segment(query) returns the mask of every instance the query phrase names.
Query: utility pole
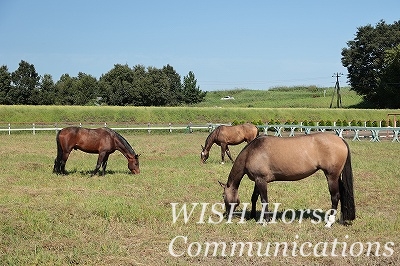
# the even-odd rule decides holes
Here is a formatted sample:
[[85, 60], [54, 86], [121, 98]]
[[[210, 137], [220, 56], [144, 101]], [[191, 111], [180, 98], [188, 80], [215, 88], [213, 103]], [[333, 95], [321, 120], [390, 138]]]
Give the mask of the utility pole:
[[336, 77], [336, 81], [334, 90], [331, 101], [330, 106], [331, 109], [332, 107], [333, 101], [336, 91], [337, 97], [337, 108], [341, 108], [342, 106], [341, 94], [340, 93], [339, 77], [343, 75], [342, 73], [336, 73], [331, 77]]

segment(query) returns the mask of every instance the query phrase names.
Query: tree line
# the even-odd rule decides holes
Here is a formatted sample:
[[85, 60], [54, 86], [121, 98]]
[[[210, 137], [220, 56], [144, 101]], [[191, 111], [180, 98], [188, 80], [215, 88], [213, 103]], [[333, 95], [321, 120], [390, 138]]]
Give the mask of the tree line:
[[148, 67], [137, 65], [131, 68], [127, 65], [115, 64], [113, 68], [98, 79], [86, 73], [79, 72], [77, 76], [73, 77], [68, 74], [63, 74], [58, 81], [54, 82], [51, 75], [47, 74], [40, 76], [33, 65], [21, 59], [18, 69], [11, 73], [6, 65], [0, 66], [0, 104], [13, 105], [13, 104], [36, 105], [109, 105], [123, 106], [127, 105], [140, 106], [173, 106], [198, 103], [204, 100], [206, 92], [200, 90], [193, 72], [191, 70], [181, 81], [181, 76], [168, 64], [162, 68]]

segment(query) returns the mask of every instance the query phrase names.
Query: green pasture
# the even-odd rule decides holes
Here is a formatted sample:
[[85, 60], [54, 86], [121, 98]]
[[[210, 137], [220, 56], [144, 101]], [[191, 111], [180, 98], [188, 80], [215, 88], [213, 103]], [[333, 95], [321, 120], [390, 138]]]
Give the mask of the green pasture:
[[[352, 152], [356, 208], [356, 219], [351, 226], [334, 225], [328, 230], [323, 223], [313, 224], [311, 218], [306, 218], [300, 223], [297, 218], [291, 223], [285, 223], [279, 219], [278, 223], [263, 226], [250, 219], [241, 224], [239, 217], [234, 218], [233, 223], [200, 223], [201, 208], [196, 209], [186, 224], [181, 217], [173, 224], [172, 203], [178, 203], [180, 207], [185, 203], [222, 203], [222, 190], [217, 181], [226, 182], [232, 163], [220, 164], [220, 148], [212, 147], [207, 165], [200, 164], [200, 145], [204, 144], [208, 132], [155, 134], [122, 132], [140, 157], [141, 174], [137, 175], [128, 175], [127, 160], [118, 152], [110, 156], [106, 175], [89, 177], [89, 171], [93, 170], [97, 156], [77, 151], [72, 153], [66, 167], [69, 172], [67, 176], [58, 176], [52, 173], [56, 149], [54, 132], [38, 132], [34, 135], [26, 133], [3, 135], [0, 139], [0, 261], [1, 265], [222, 265], [388, 265], [400, 264], [400, 218], [400, 198], [398, 192], [400, 185], [399, 155], [400, 144], [387, 141], [375, 143], [364, 140], [360, 142], [348, 141]], [[191, 257], [186, 252], [192, 242], [192, 254], [199, 246], [204, 253], [204, 242], [270, 242], [306, 243], [332, 242], [336, 239], [339, 243], [334, 256], [291, 256], [284, 256], [280, 248], [276, 256], [265, 257], [249, 256], [246, 249], [243, 256], [202, 255]], [[269, 199], [271, 203], [281, 203], [278, 211], [309, 209], [327, 211], [330, 207], [330, 198], [324, 174], [318, 173], [302, 181], [274, 183], [269, 184]], [[242, 202], [250, 202], [253, 183], [245, 176], [238, 191]], [[187, 237], [187, 244], [180, 237], [173, 245], [175, 252], [185, 254], [174, 258], [169, 251], [170, 243], [178, 236]], [[219, 217], [208, 208], [203, 219], [217, 221]], [[231, 146], [231, 152], [235, 158], [244, 145]], [[323, 254], [323, 246], [319, 245], [316, 255]], [[366, 247], [369, 243], [375, 243], [369, 252]], [[349, 254], [350, 245], [353, 249], [354, 257]], [[342, 257], [342, 249], [347, 250]]]

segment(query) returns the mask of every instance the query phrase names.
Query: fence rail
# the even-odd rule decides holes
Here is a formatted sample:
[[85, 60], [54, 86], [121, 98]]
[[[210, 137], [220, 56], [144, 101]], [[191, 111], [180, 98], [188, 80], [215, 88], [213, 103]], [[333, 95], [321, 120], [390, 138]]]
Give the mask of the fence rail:
[[[208, 130], [210, 133], [214, 128], [222, 124], [192, 125], [194, 124], [172, 126], [171, 122], [168, 126], [153, 125], [149, 123], [147, 126], [122, 126], [110, 127], [111, 129], [116, 130], [127, 130], [148, 131], [149, 133], [153, 130], [158, 130], [170, 132], [181, 130], [191, 133], [195, 130]], [[46, 125], [42, 125], [32, 124], [29, 128], [26, 124], [13, 127], [12, 124], [8, 124], [7, 126], [3, 127], [0, 126], [0, 132], [6, 132], [9, 136], [13, 132], [23, 131], [32, 132], [32, 134], [36, 134], [36, 132], [41, 131], [54, 131], [56, 132], [64, 128], [64, 126], [56, 125], [52, 126]], [[94, 127], [92, 123], [91, 125], [85, 125], [85, 127], [92, 128], [97, 128], [102, 126], [97, 123]], [[107, 123], [104, 123], [103, 127], [108, 127]], [[82, 123], [79, 123], [79, 126], [82, 127]]]
[[370, 138], [370, 141], [375, 142], [380, 142], [381, 138], [392, 138], [392, 142], [400, 142], [399, 135], [400, 127], [369, 127], [347, 126], [314, 126], [292, 125], [268, 125], [264, 126], [260, 126], [264, 129], [266, 135], [271, 128], [274, 132], [274, 136], [282, 137], [282, 133], [285, 129], [290, 130], [289, 137], [295, 136], [295, 132], [303, 132], [303, 134], [309, 134], [313, 131], [318, 131], [322, 132], [327, 131], [334, 131], [338, 136], [343, 137], [344, 134], [350, 132], [353, 137], [352, 141], [360, 141], [362, 137], [365, 138]]
[[[312, 131], [317, 132], [334, 131], [339, 137], [350, 137], [354, 141], [359, 141], [363, 138], [367, 138], [374, 142], [380, 142], [382, 138], [392, 139], [392, 142], [400, 142], [399, 136], [400, 134], [400, 127], [382, 127], [338, 126], [316, 126], [267, 124], [256, 126], [268, 136], [268, 132], [273, 132], [274, 136], [282, 137], [285, 131], [289, 137], [293, 137], [296, 134], [310, 134]], [[154, 130], [166, 131], [171, 133], [175, 131], [183, 130], [187, 133], [191, 133], [195, 130], [207, 130], [209, 133], [222, 124], [193, 125], [193, 124], [174, 126], [171, 123], [166, 126], [153, 125], [149, 123], [147, 126], [117, 127], [109, 127], [115, 130], [129, 130], [146, 131], [149, 133]], [[40, 125], [38, 126], [34, 124], [30, 127], [12, 127], [10, 123], [5, 127], [0, 127], [0, 132], [7, 132], [10, 136], [12, 132], [23, 131], [29, 131], [35, 134], [39, 131], [54, 131], [56, 132], [64, 128], [56, 125], [55, 124], [52, 128], [47, 125]], [[108, 126], [105, 122], [104, 127]]]

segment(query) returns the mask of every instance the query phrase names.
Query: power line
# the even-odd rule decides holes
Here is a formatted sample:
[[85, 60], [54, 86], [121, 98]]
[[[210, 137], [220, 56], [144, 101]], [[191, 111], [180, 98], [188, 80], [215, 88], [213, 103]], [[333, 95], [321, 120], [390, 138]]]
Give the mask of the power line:
[[337, 72], [331, 77], [336, 77], [336, 81], [333, 95], [332, 96], [331, 102], [330, 104], [330, 108], [332, 108], [333, 100], [335, 95], [335, 91], [336, 91], [337, 97], [337, 108], [341, 108], [342, 106], [342, 101], [340, 92], [339, 77], [343, 75], [343, 73], [339, 73]]

